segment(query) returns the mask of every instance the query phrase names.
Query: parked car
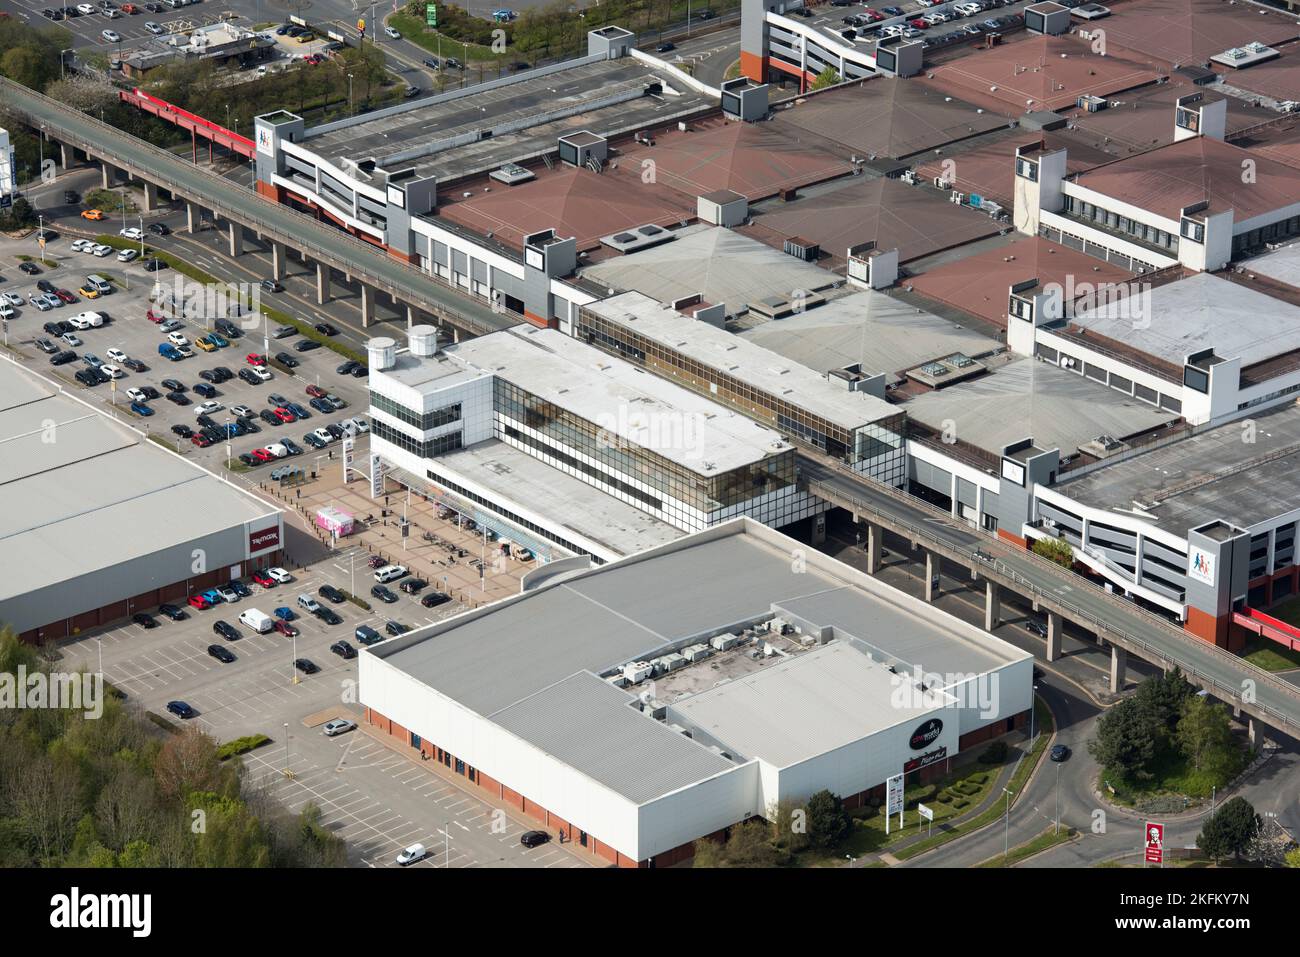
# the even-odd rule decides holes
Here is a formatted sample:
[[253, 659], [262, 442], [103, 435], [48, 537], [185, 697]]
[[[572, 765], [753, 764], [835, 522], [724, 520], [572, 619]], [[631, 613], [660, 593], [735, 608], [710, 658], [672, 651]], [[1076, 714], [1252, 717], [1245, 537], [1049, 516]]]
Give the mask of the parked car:
[[356, 649], [346, 641], [341, 640], [331, 645], [329, 649], [331, 652], [346, 660], [354, 659], [357, 655]]
[[1064, 762], [1071, 756], [1071, 749], [1067, 746], [1063, 744], [1057, 744], [1052, 747], [1050, 753], [1050, 760], [1054, 762]]
[[208, 655], [224, 663], [231, 663], [236, 660], [236, 656], [225, 647], [218, 644], [212, 644], [207, 647]]
[[184, 610], [173, 604], [167, 603], [159, 605], [158, 612], [163, 615], [174, 621], [184, 620], [189, 617]]
[[318, 589], [318, 593], [334, 604], [340, 604], [347, 600], [343, 592], [331, 585], [325, 584]]
[[450, 596], [436, 591], [425, 594], [419, 603], [425, 608], [431, 608], [436, 607], [451, 600]]
[[213, 626], [213, 631], [221, 637], [232, 642], [241, 638], [241, 633], [231, 625], [223, 620], [217, 620]]
[[396, 857], [395, 862], [400, 866], [408, 866], [421, 860], [429, 855], [423, 844], [414, 844], [403, 849]]
[[318, 673], [320, 669], [310, 659], [304, 658], [299, 658], [294, 660], [294, 666], [296, 670], [309, 675]]
[[335, 719], [328, 722], [323, 726], [323, 730], [326, 735], [332, 737], [353, 730], [357, 727], [356, 723], [347, 719]]
[[174, 700], [167, 703], [166, 707], [167, 711], [183, 719], [189, 719], [197, 716], [198, 712], [187, 703], [179, 700]]
[[143, 611], [132, 616], [132, 621], [146, 629], [152, 629], [158, 627], [158, 623], [154, 617]]
[[548, 832], [540, 830], [530, 830], [522, 834], [520, 838], [521, 845], [528, 848], [533, 848], [549, 842], [551, 838]]

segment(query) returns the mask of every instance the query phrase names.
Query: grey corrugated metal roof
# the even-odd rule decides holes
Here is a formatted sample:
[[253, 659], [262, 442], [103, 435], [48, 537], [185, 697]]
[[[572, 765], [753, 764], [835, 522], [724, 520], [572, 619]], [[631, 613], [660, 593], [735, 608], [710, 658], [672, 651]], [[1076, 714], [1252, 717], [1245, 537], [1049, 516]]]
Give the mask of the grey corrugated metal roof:
[[733, 767], [733, 763], [634, 708], [631, 696], [590, 673], [582, 671], [492, 716], [496, 724], [592, 777], [633, 802], [642, 803], [693, 784]]
[[148, 443], [137, 433], [74, 400], [58, 394], [42, 380], [19, 369], [6, 367], [0, 377], [0, 524], [0, 600], [126, 562], [172, 545], [276, 513], [277, 509], [233, 487], [205, 471]]

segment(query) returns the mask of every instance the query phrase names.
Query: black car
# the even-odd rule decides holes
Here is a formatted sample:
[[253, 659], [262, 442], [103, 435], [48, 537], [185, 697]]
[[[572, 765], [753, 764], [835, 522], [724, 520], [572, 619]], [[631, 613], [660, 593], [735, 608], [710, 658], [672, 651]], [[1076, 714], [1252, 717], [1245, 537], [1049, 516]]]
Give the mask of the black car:
[[159, 605], [158, 612], [163, 615], [174, 621], [185, 620], [188, 616], [186, 612], [178, 606], [168, 603]]
[[522, 834], [520, 838], [520, 842], [524, 847], [533, 848], [550, 842], [550, 836], [548, 832], [540, 830], [531, 830]]
[[[242, 332], [238, 326], [224, 318], [216, 319], [214, 324], [218, 332], [230, 339], [234, 340], [242, 337]], [[226, 372], [229, 378], [229, 370], [225, 370], [225, 367], [218, 367]]]
[[248, 585], [241, 580], [236, 579], [230, 582], [230, 586], [240, 598], [247, 598], [252, 596], [252, 592]]
[[1067, 745], [1059, 744], [1052, 747], [1050, 754], [1050, 760], [1054, 762], [1063, 762], [1067, 760], [1071, 754], [1071, 750]]
[[431, 592], [423, 597], [420, 602], [423, 607], [428, 608], [436, 607], [451, 600], [450, 596], [439, 592]]
[[263, 409], [258, 412], [258, 416], [267, 424], [277, 426], [282, 424], [279, 418], [269, 409]]
[[393, 620], [386, 621], [385, 630], [391, 636], [397, 636], [410, 629], [405, 625]]
[[395, 603], [398, 599], [397, 595], [383, 585], [375, 585], [371, 590], [371, 595], [376, 598], [386, 603]]
[[289, 438], [282, 438], [279, 443], [285, 447], [285, 448], [291, 456], [302, 455], [304, 450]]
[[207, 647], [208, 655], [224, 663], [231, 663], [236, 660], [236, 656], [225, 647], [218, 644], [212, 644]]
[[240, 632], [228, 623], [219, 619], [213, 626], [213, 631], [220, 636], [230, 641], [238, 640], [241, 636]]
[[198, 712], [184, 701], [175, 700], [167, 703], [166, 708], [169, 712], [183, 719], [188, 719], [197, 716]]
[[462, 63], [457, 59], [453, 57], [447, 57], [444, 62], [445, 68], [450, 69], [463, 70], [464, 68]]
[[193, 431], [189, 426], [182, 423], [172, 425], [171, 431], [175, 434], [184, 439], [188, 439], [193, 435]]
[[357, 654], [356, 650], [347, 642], [341, 640], [331, 645], [328, 650], [346, 660], [355, 658]]
[[310, 659], [302, 658], [294, 660], [294, 666], [297, 670], [309, 675], [319, 672], [319, 667], [313, 663]]
[[310, 339], [302, 339], [294, 345], [295, 350], [301, 352], [306, 352], [315, 350], [321, 348], [321, 343]]
[[185, 392], [187, 387], [176, 379], [165, 379], [161, 382], [161, 386], [165, 389], [171, 392]]
[[146, 271], [155, 272], [168, 268], [167, 263], [157, 258], [149, 258], [143, 261], [143, 266]]
[[339, 604], [346, 601], [346, 596], [338, 589], [333, 586], [327, 584], [322, 586], [318, 589], [318, 593], [334, 604]]
[[274, 356], [275, 360], [287, 368], [291, 369], [299, 366], [299, 361], [286, 352], [281, 352]]
[[339, 331], [336, 327], [326, 322], [316, 324], [313, 328], [320, 334], [331, 337], [339, 335]]
[[167, 235], [171, 232], [168, 226], [162, 223], [152, 223], [147, 227], [148, 231], [156, 235], [163, 236]]
[[360, 378], [368, 376], [368, 367], [363, 364], [358, 364], [351, 372], [352, 377], [356, 378]]
[[430, 57], [423, 60], [423, 65], [436, 70], [440, 68], [438, 60], [435, 58]]
[[399, 585], [399, 589], [406, 594], [415, 595], [428, 584], [426, 582], [416, 578], [408, 578]]
[[214, 428], [216, 425], [215, 421], [208, 415], [201, 415], [196, 418], [196, 423], [205, 430], [207, 429]]
[[63, 195], [63, 200], [65, 204], [75, 204], [80, 202], [80, 194], [73, 190], [66, 190]]
[[314, 614], [328, 625], [337, 625], [342, 623], [342, 618], [330, 608], [321, 605]]
[[676, 49], [675, 44], [670, 42], [661, 43], [656, 49], [658, 53], [665, 53], [670, 52]]
[[62, 334], [59, 323], [55, 321], [51, 321], [45, 323], [42, 327], [43, 331], [50, 335], [57, 337]]
[[54, 284], [48, 280], [42, 279], [37, 282], [37, 287], [40, 291], [53, 294], [56, 288]]
[[258, 460], [249, 453], [240, 453], [237, 457], [241, 463], [249, 467], [255, 467], [259, 464]]
[[145, 397], [146, 401], [158, 400], [162, 396], [157, 389], [150, 385], [145, 385], [140, 387], [140, 390]]
[[169, 401], [179, 406], [185, 406], [190, 404], [190, 400], [182, 393], [178, 392], [171, 392], [164, 397]]
[[75, 379], [88, 387], [92, 387], [100, 384], [101, 380], [100, 374], [94, 369], [88, 368], [79, 370], [74, 375]]
[[[121, 363], [123, 366], [132, 371], [138, 373], [143, 373], [148, 371], [148, 367], [141, 361], [131, 357], [129, 357]], [[146, 391], [152, 390], [152, 387], [147, 387]], [[156, 398], [156, 390], [153, 390]]]
[[221, 376], [213, 370], [204, 370], [199, 373], [200, 379], [210, 383], [219, 383], [221, 380]]
[[332, 423], [323, 426], [331, 435], [336, 440], [343, 440], [345, 433], [342, 427], [336, 424]]
[[146, 629], [152, 629], [158, 627], [158, 623], [155, 618], [147, 613], [141, 612], [132, 616], [132, 622], [140, 625]]
[[35, 263], [28, 261], [24, 261], [19, 266], [19, 270], [29, 275], [39, 275], [42, 271]]
[[211, 385], [206, 383], [197, 383], [193, 389], [195, 393], [205, 398], [210, 399], [215, 398], [218, 393], [216, 389]]
[[67, 350], [51, 356], [50, 363], [57, 366], [66, 364], [74, 361], [79, 357], [75, 351]]
[[340, 375], [350, 375], [355, 368], [360, 364], [354, 360], [348, 360], [341, 364], [336, 369], [336, 373]]
[[243, 368], [239, 372], [237, 377], [251, 385], [260, 385], [262, 380], [249, 368]]
[[383, 640], [382, 636], [374, 629], [365, 625], [361, 625], [356, 629], [355, 634], [356, 640], [367, 647]]
[[234, 375], [228, 367], [218, 366], [212, 369], [212, 372], [218, 376], [216, 383], [220, 383], [234, 378]]

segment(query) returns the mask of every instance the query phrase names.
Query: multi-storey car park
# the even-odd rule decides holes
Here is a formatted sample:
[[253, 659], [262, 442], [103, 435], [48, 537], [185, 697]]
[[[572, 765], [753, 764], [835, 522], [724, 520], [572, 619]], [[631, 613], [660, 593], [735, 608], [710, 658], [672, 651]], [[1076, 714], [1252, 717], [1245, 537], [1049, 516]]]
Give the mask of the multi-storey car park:
[[7, 363], [0, 378], [0, 497], [6, 503], [0, 517], [0, 621], [28, 641], [53, 641], [170, 602], [183, 604], [188, 596], [277, 563], [283, 546], [283, 522], [280, 510], [198, 467], [46, 380]]
[[902, 773], [910, 784], [943, 774], [958, 753], [1028, 723], [1033, 680], [1032, 656], [926, 604], [744, 517], [611, 564], [553, 580], [515, 597], [366, 649], [359, 661], [360, 700], [368, 723], [571, 841], [578, 852], [623, 867], [667, 866], [691, 857], [693, 842], [827, 787], [852, 807], [884, 794], [886, 778]]

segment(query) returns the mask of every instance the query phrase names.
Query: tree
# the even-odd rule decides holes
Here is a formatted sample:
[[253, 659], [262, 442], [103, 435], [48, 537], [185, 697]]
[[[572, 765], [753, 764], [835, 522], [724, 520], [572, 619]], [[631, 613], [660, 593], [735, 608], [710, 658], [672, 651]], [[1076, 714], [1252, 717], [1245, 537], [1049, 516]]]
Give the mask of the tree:
[[692, 860], [692, 867], [699, 868], [718, 868], [727, 866], [724, 843], [710, 838], [704, 838], [694, 842], [694, 854]]
[[1140, 684], [1134, 697], [1140, 710], [1145, 714], [1155, 733], [1162, 735], [1166, 742], [1172, 740], [1185, 703], [1194, 696], [1196, 690], [1185, 678], [1178, 668], [1168, 672], [1147, 678]]
[[1296, 847], [1286, 852], [1284, 857], [1286, 868], [1300, 869], [1300, 847]]
[[810, 843], [809, 827], [807, 810], [797, 802], [787, 798], [773, 805], [769, 812], [769, 818], [771, 822], [771, 840], [774, 845], [793, 853], [806, 849]]
[[160, 792], [167, 798], [183, 798], [195, 791], [215, 790], [220, 778], [220, 764], [216, 756], [216, 744], [211, 738], [194, 728], [181, 734], [175, 735], [164, 744], [155, 764], [155, 778]]
[[768, 823], [760, 819], [753, 819], [732, 827], [726, 847], [726, 857], [729, 865], [735, 867], [772, 867], [778, 865], [781, 856], [769, 840], [770, 830]]
[[825, 67], [816, 77], [811, 87], [812, 91], [822, 90], [830, 87], [836, 85], [841, 82], [841, 78], [837, 71], [830, 67]]
[[807, 807], [808, 830], [811, 843], [822, 848], [833, 848], [847, 838], [852, 826], [851, 820], [844, 808], [842, 800], [828, 790], [824, 789], [815, 793], [808, 799]]
[[1180, 719], [1176, 727], [1175, 739], [1179, 747], [1198, 771], [1225, 767], [1230, 764], [1233, 748], [1228, 712], [1222, 704], [1212, 702], [1206, 697], [1193, 695], [1183, 703]]
[[1211, 856], [1216, 862], [1231, 853], [1237, 859], [1259, 832], [1260, 821], [1252, 805], [1239, 795], [1226, 803], [1207, 820], [1197, 838], [1197, 846]]
[[1149, 722], [1134, 698], [1127, 698], [1112, 707], [1097, 721], [1096, 735], [1088, 745], [1089, 753], [1106, 769], [1128, 779], [1149, 779], [1151, 775], [1147, 768], [1155, 754], [1155, 743]]
[[1032, 550], [1037, 555], [1066, 568], [1072, 567], [1074, 561], [1073, 550], [1069, 543], [1063, 539], [1055, 538], [1039, 538], [1034, 540]]

